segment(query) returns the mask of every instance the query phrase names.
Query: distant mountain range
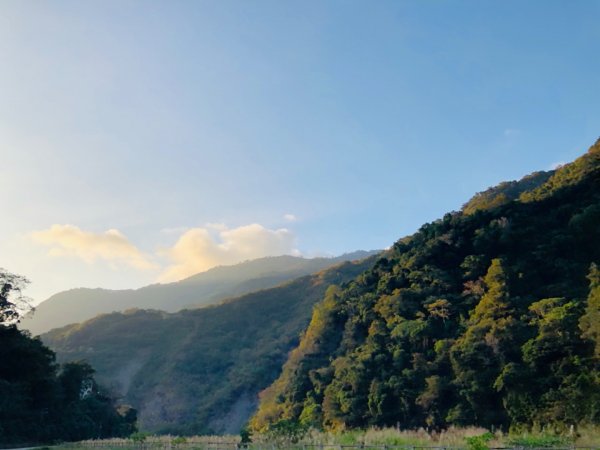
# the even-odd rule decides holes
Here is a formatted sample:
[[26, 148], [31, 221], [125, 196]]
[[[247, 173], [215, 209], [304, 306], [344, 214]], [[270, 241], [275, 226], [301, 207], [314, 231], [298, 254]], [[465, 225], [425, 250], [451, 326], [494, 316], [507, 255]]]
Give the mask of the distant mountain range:
[[81, 322], [92, 318], [100, 314], [123, 311], [133, 308], [162, 310], [168, 312], [175, 312], [185, 308], [194, 308], [216, 303], [227, 298], [275, 286], [283, 282], [322, 270], [345, 261], [363, 259], [379, 251], [357, 251], [332, 258], [313, 258], [309, 259], [287, 255], [257, 259], [230, 266], [220, 266], [177, 282], [166, 284], [156, 284], [133, 290], [116, 290], [80, 288], [57, 293], [39, 305], [33, 315], [22, 320], [19, 328], [29, 330], [34, 336], [68, 324]]
[[[312, 275], [303, 276], [274, 288], [260, 290], [216, 305], [171, 314], [154, 310], [139, 310], [101, 315], [84, 323], [67, 326], [42, 335], [42, 340], [56, 352], [59, 361], [87, 360], [96, 369], [96, 378], [112, 395], [138, 409], [140, 428], [148, 431], [178, 434], [219, 433], [237, 433], [256, 409], [259, 392], [276, 379], [289, 352], [298, 342], [300, 333], [307, 327], [313, 306], [321, 300], [331, 285], [342, 285], [370, 267], [376, 261], [376, 255], [359, 262], [345, 262]], [[258, 263], [294, 262], [302, 271], [308, 261], [286, 257], [263, 260]], [[215, 275], [225, 272], [223, 267]]]

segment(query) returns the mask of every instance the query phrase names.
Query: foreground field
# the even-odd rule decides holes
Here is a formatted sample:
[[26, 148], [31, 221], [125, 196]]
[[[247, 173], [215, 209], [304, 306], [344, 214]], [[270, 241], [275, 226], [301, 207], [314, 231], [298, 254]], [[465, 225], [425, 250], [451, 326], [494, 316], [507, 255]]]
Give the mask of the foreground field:
[[308, 450], [315, 449], [323, 450], [336, 449], [390, 449], [397, 448], [414, 449], [425, 448], [482, 450], [493, 449], [527, 448], [562, 449], [600, 449], [600, 427], [583, 427], [577, 430], [568, 430], [558, 433], [553, 430], [542, 430], [517, 434], [493, 433], [487, 429], [471, 427], [472, 428], [453, 428], [440, 432], [435, 432], [424, 430], [400, 430], [393, 428], [358, 430], [339, 433], [330, 433], [311, 431], [300, 435], [287, 434], [251, 436], [251, 442], [242, 443], [240, 436], [197, 436], [189, 437], [167, 436], [152, 436], [139, 433], [127, 439], [92, 440], [58, 446], [59, 449], [83, 449], [96, 448], [125, 450], [156, 449], [193, 449], [220, 450], [240, 448], [259, 449], [268, 449], [283, 448]]

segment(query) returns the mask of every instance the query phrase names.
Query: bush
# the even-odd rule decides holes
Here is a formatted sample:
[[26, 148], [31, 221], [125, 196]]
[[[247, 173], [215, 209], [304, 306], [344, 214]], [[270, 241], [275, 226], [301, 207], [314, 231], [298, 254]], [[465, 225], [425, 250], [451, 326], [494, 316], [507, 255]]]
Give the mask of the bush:
[[494, 439], [494, 435], [489, 432], [483, 433], [485, 434], [475, 436], [467, 437], [465, 439], [466, 445], [468, 450], [489, 450], [488, 442]]

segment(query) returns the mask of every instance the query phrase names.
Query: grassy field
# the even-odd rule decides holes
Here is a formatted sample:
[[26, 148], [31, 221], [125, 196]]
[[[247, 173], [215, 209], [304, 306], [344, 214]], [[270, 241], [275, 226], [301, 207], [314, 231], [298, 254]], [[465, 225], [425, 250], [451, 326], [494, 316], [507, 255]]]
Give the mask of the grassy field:
[[[507, 434], [474, 427], [468, 428], [453, 428], [440, 432], [421, 430], [399, 430], [394, 428], [358, 430], [335, 433], [310, 431], [300, 436], [252, 436], [252, 442], [247, 444], [247, 448], [271, 450], [278, 448], [291, 448], [307, 450], [318, 449], [326, 450], [355, 448], [360, 449], [406, 448], [410, 449], [427, 448], [447, 448], [474, 450], [481, 450], [501, 448], [524, 448], [528, 449], [541, 448], [556, 449], [577, 448], [600, 449], [600, 427], [583, 427], [576, 430], [567, 430], [561, 434], [553, 430], [544, 430]], [[54, 448], [69, 450], [95, 448], [127, 450], [149, 450], [153, 449], [182, 450], [222, 450], [242, 447], [240, 436], [199, 436], [189, 437], [167, 436], [154, 436], [138, 433], [130, 439], [95, 440], [61, 445]]]

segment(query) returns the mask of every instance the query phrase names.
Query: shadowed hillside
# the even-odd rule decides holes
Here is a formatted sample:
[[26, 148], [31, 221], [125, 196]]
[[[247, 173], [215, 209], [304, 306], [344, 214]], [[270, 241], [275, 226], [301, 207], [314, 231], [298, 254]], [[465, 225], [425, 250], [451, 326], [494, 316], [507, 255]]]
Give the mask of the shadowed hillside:
[[59, 361], [85, 359], [95, 367], [98, 381], [110, 388], [139, 411], [140, 428], [150, 431], [193, 434], [237, 432], [255, 410], [259, 391], [268, 386], [278, 375], [290, 349], [297, 345], [300, 332], [307, 327], [313, 305], [322, 299], [330, 284], [344, 284], [371, 266], [375, 256], [359, 262], [347, 262], [313, 275], [306, 276], [279, 286], [228, 300], [218, 305], [171, 314], [159, 311], [139, 310], [103, 315], [82, 323], [54, 330], [41, 337], [56, 352]]

